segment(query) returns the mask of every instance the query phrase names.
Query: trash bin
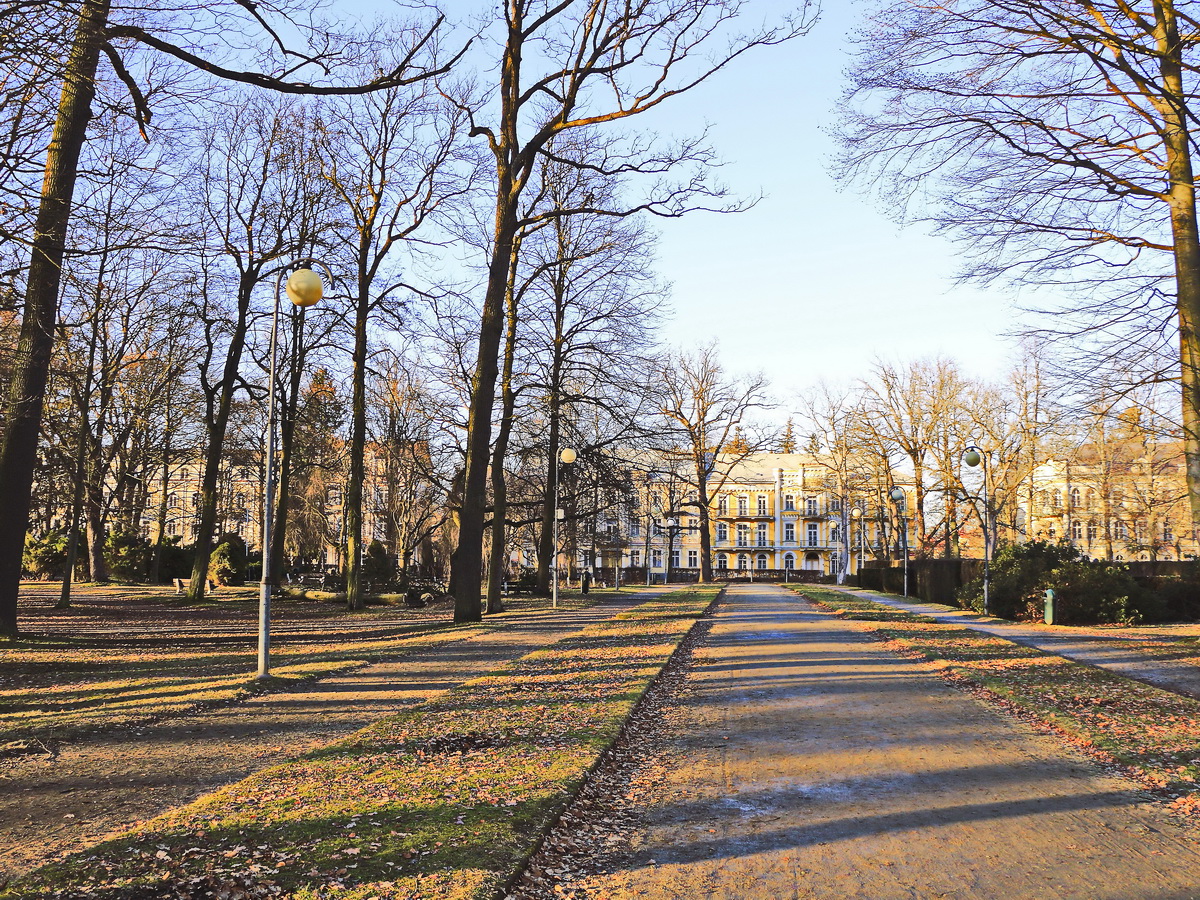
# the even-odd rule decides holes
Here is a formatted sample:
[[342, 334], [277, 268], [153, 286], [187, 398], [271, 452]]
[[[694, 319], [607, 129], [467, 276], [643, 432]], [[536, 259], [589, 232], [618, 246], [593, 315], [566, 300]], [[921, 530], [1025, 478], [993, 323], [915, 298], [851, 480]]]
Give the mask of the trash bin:
[[1050, 625], [1055, 624], [1056, 610], [1056, 595], [1054, 589], [1050, 588], [1045, 590], [1044, 619], [1045, 624]]

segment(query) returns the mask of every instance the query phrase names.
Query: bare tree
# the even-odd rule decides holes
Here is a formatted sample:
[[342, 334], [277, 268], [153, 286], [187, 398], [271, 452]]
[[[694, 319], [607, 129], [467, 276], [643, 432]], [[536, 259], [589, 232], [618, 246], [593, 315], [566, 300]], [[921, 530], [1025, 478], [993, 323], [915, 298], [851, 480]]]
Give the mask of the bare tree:
[[888, 196], [965, 242], [975, 262], [968, 276], [1075, 286], [1083, 319], [1067, 311], [1050, 330], [1119, 339], [1127, 346], [1113, 355], [1122, 365], [1132, 362], [1128, 347], [1155, 355], [1156, 338], [1175, 316], [1178, 345], [1175, 362], [1182, 389], [1184, 443], [1193, 516], [1200, 523], [1200, 261], [1193, 165], [1195, 114], [1192, 104], [1198, 72], [1194, 36], [1200, 24], [1187, 5], [1169, 0], [1081, 0], [1073, 2], [962, 0], [933, 4], [896, 0], [887, 3], [858, 38], [860, 50], [849, 93], [859, 108], [845, 128], [846, 170], [883, 177]]
[[[674, 352], [663, 360], [659, 412], [666, 426], [665, 441], [660, 450], [665, 457], [687, 462], [692, 496], [688, 502], [698, 516], [701, 545], [701, 582], [711, 581], [713, 576], [710, 519], [710, 499], [720, 490], [738, 463], [752, 453], [766, 447], [771, 435], [766, 432], [755, 435], [746, 427], [755, 412], [768, 407], [767, 384], [762, 374], [732, 378], [724, 370], [713, 343], [690, 353]], [[734, 437], [740, 433], [738, 445], [733, 446]]]
[[[781, 43], [803, 33], [807, 23], [799, 13], [785, 17], [779, 25], [738, 33], [743, 4], [721, 0], [653, 0], [635, 5], [615, 5], [599, 0], [505, 0], [495, 124], [487, 125], [473, 103], [461, 100], [472, 119], [472, 134], [484, 136], [495, 163], [494, 225], [469, 408], [465, 472], [458, 547], [453, 558], [456, 621], [478, 621], [482, 615], [480, 596], [492, 422], [504, 322], [504, 307], [516, 237], [521, 228], [522, 195], [555, 137], [573, 129], [604, 126], [644, 113], [697, 86], [751, 48]], [[698, 204], [697, 196], [714, 193], [703, 181], [703, 170], [710, 157], [699, 142], [687, 141], [673, 147], [632, 135], [597, 168], [610, 176], [646, 174], [656, 179], [678, 167], [691, 165], [696, 171], [688, 177], [620, 210], [623, 215], [635, 209], [675, 216]], [[557, 217], [589, 209], [586, 205], [549, 213]]]

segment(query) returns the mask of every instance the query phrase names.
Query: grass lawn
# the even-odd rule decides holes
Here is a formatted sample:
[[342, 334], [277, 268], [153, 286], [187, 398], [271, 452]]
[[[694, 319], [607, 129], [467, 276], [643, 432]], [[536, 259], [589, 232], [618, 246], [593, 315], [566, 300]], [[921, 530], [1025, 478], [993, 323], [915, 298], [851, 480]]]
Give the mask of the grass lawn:
[[[304, 601], [276, 601], [273, 605], [272, 680], [257, 682], [257, 596], [248, 589], [199, 606], [161, 590], [111, 589], [78, 595], [73, 608], [65, 613], [49, 609], [51, 599], [28, 620], [29, 633], [17, 639], [0, 641], [0, 752], [34, 741], [60, 741], [96, 728], [131, 725], [262, 692], [285, 690], [302, 680], [320, 677], [462, 638], [465, 630], [504, 627], [506, 616], [488, 616], [481, 625], [454, 626], [450, 608], [423, 611], [381, 606], [350, 614], [339, 604]], [[546, 598], [511, 598], [507, 603], [511, 612], [529, 612], [550, 606]], [[582, 608], [606, 595], [594, 593], [588, 597], [560, 596], [560, 608]]]
[[807, 585], [793, 589], [845, 618], [862, 622], [864, 628], [887, 642], [888, 647], [934, 662], [948, 677], [985, 693], [1015, 712], [1064, 734], [1074, 743], [1119, 765], [1169, 801], [1173, 810], [1200, 816], [1200, 794], [1196, 782], [1200, 775], [1200, 701], [1125, 678], [1120, 675], [1017, 644], [1004, 639], [910, 613], [843, 592]]
[[466, 684], [426, 704], [382, 720], [334, 744], [260, 773], [137, 827], [127, 835], [40, 870], [0, 891], [0, 898], [111, 896], [118, 890], [163, 884], [243, 890], [248, 880], [266, 897], [273, 887], [302, 900], [331, 897], [353, 900], [415, 898], [490, 898], [513, 876], [615, 738], [630, 712], [694, 624], [719, 596], [718, 587], [698, 586], [663, 595]]

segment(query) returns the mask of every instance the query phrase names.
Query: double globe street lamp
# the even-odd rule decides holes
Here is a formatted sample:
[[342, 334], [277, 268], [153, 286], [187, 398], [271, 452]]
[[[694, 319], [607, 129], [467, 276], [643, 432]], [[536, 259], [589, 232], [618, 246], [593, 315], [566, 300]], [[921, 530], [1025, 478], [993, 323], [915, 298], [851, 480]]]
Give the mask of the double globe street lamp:
[[[285, 292], [294, 308], [302, 310], [315, 305], [323, 298], [323, 285], [321, 279], [310, 266], [317, 265], [323, 269], [327, 278], [332, 282], [332, 275], [328, 267], [313, 260], [305, 260], [281, 269], [277, 279], [270, 333], [270, 351], [265, 473], [262, 519], [262, 569], [260, 587], [258, 659], [258, 679], [264, 679], [270, 676], [270, 604], [272, 588], [271, 575], [273, 567], [273, 511], [276, 475], [276, 444], [275, 440], [276, 406], [275, 398], [277, 361], [278, 327], [281, 293]], [[283, 277], [290, 267], [292, 271], [284, 285]]]

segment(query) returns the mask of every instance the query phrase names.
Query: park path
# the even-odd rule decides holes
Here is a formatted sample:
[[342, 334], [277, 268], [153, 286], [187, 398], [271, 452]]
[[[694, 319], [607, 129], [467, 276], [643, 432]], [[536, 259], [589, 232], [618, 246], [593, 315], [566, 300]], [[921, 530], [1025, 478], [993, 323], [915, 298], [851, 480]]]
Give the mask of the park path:
[[1090, 665], [1111, 670], [1124, 676], [1195, 698], [1200, 698], [1200, 646], [1182, 648], [1166, 639], [1179, 636], [1200, 637], [1200, 624], [1117, 629], [1108, 627], [1101, 629], [1072, 626], [1051, 626], [1008, 621], [940, 605], [900, 599], [893, 596], [856, 588], [826, 585], [824, 587], [838, 590], [946, 623], [958, 625]]
[[731, 586], [678, 698], [664, 718], [669, 724], [654, 757], [663, 770], [633, 815], [633, 836], [625, 851], [597, 852], [595, 874], [557, 889], [565, 896], [596, 898], [699, 898], [861, 900], [948, 898], [963, 900], [1193, 900], [1200, 897], [1200, 835], [1195, 827], [1172, 820], [1125, 779], [1111, 774], [1049, 737], [976, 701], [912, 661], [880, 649], [878, 644], [792, 592], [768, 585]]
[[[24, 756], [0, 762], [0, 883], [60, 856], [81, 849], [140, 820], [182, 804], [261, 769], [333, 741], [381, 717], [428, 700], [456, 686], [631, 607], [664, 589], [648, 589], [648, 593], [616, 595], [585, 609], [503, 614], [486, 618], [483, 629], [457, 630], [414, 638], [422, 647], [397, 658], [306, 684], [293, 691], [265, 695], [139, 727], [112, 729], [58, 748], [54, 756]], [[406, 642], [397, 641], [398, 655]]]

